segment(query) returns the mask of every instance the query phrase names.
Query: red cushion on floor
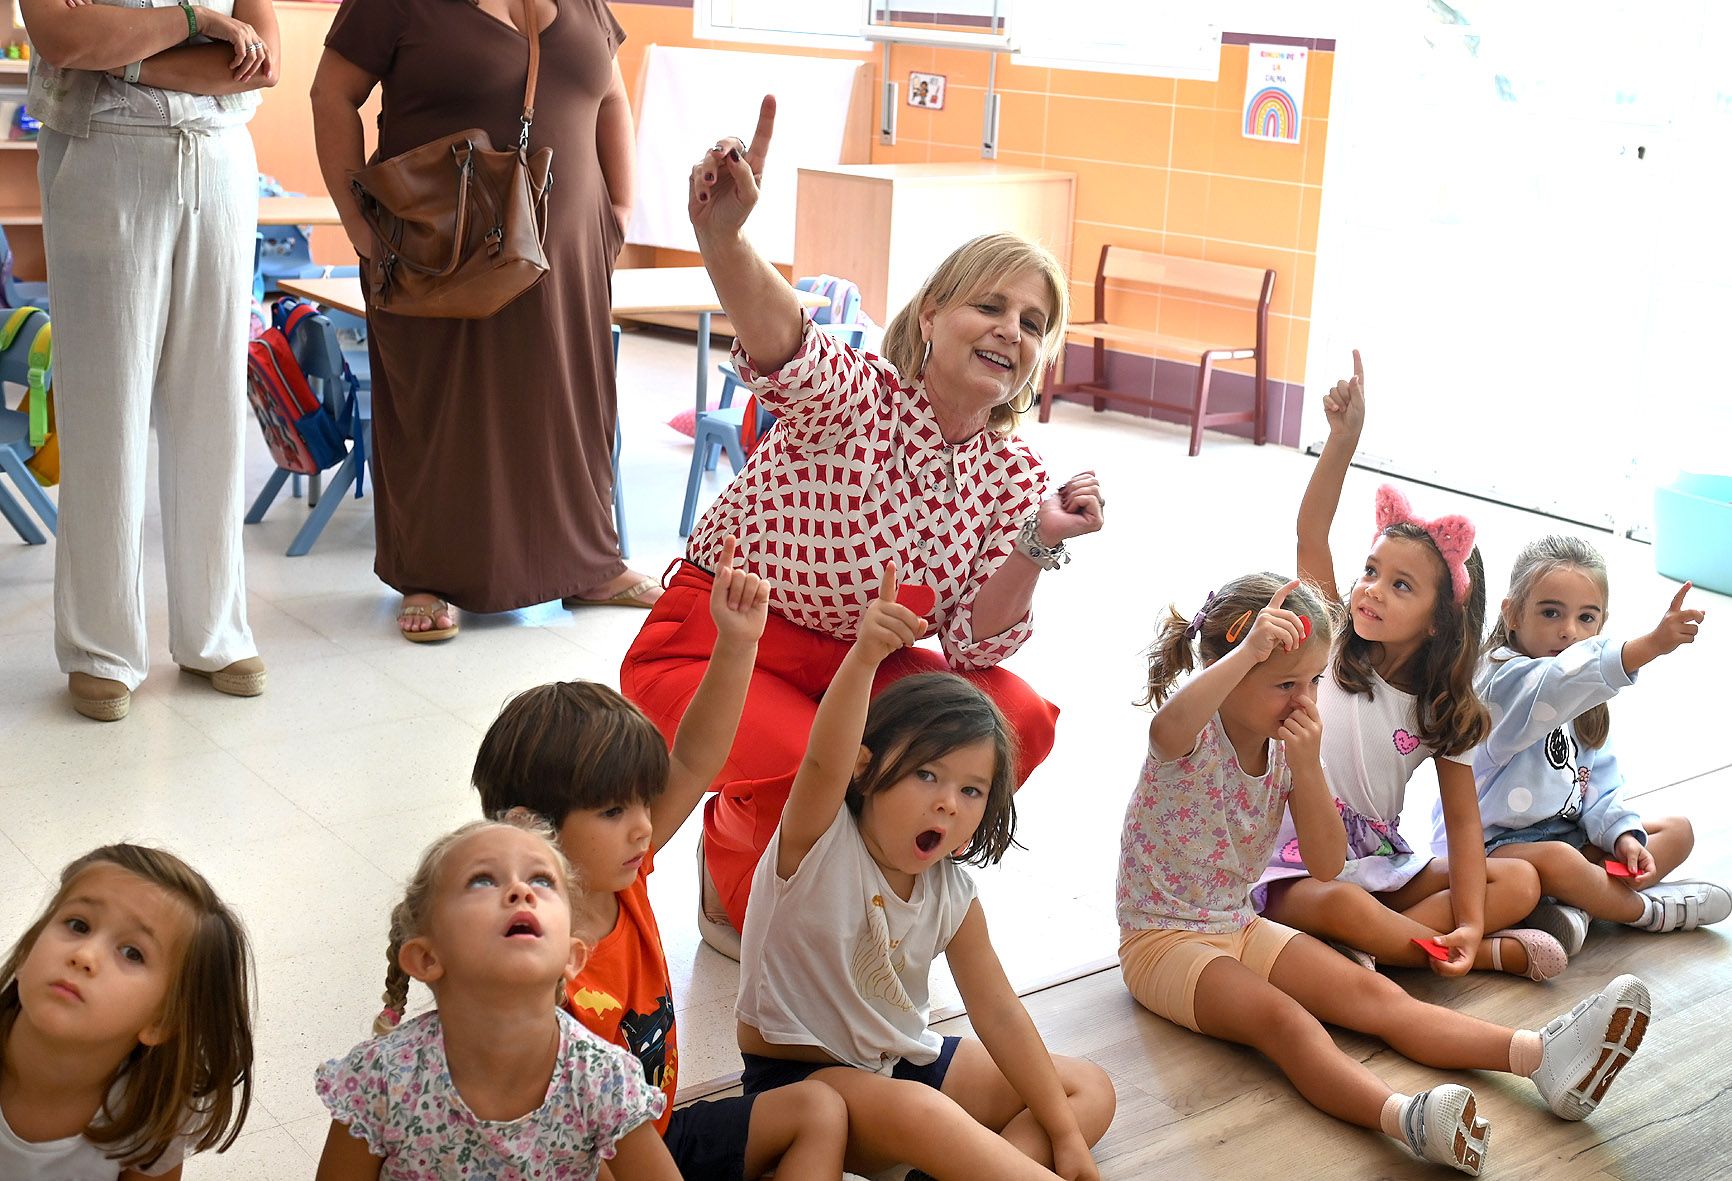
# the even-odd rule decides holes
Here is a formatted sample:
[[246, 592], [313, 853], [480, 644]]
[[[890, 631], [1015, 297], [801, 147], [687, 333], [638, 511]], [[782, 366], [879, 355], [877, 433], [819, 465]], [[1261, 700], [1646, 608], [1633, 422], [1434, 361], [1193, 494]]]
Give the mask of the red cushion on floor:
[[[695, 425], [696, 413], [695, 408], [687, 408], [677, 413], [667, 421], [667, 425], [676, 431], [690, 438], [695, 438]], [[712, 400], [709, 405], [709, 409], [718, 409], [719, 403]]]

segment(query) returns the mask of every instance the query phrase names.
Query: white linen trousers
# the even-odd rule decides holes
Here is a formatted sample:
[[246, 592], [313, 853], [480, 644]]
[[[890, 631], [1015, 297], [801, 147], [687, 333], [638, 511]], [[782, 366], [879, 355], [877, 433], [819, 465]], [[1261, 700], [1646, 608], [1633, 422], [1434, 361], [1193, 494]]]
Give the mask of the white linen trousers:
[[150, 429], [156, 428], [171, 658], [183, 666], [212, 672], [257, 653], [246, 618], [242, 541], [246, 349], [257, 208], [256, 158], [247, 127], [98, 125], [84, 138], [41, 129], [39, 171], [54, 325], [54, 384], [62, 466], [56, 570], [56, 648], [61, 670], [114, 679], [135, 690], [149, 668], [142, 553]]

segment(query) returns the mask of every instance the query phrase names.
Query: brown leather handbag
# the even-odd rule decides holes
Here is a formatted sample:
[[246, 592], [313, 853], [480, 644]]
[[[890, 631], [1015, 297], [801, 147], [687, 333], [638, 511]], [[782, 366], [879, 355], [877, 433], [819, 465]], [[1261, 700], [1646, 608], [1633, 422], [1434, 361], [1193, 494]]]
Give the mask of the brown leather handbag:
[[539, 282], [549, 268], [544, 253], [548, 193], [552, 184], [551, 147], [528, 151], [539, 63], [539, 28], [532, 0], [522, 0], [529, 59], [519, 142], [514, 150], [495, 150], [485, 129], [470, 128], [350, 172], [351, 189], [377, 244], [365, 274], [369, 309], [411, 316], [476, 319], [489, 317]]

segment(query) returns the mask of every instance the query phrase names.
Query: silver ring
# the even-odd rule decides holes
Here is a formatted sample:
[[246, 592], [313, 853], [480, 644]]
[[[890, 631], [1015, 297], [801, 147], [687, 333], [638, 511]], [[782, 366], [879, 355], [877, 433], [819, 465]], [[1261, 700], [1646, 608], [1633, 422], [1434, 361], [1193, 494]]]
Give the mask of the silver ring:
[[249, 44], [248, 50], [252, 52], [262, 52], [265, 47], [263, 43], [255, 41]]

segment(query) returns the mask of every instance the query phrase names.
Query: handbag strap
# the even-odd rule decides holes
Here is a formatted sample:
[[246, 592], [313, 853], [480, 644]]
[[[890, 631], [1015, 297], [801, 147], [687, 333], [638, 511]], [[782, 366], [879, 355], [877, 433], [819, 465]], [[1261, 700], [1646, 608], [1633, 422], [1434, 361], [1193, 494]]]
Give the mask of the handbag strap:
[[539, 41], [539, 22], [534, 0], [522, 0], [526, 33], [529, 46], [528, 73], [523, 105], [519, 146], [520, 152], [528, 151], [530, 130], [534, 115], [534, 101], [538, 75], [540, 54]]

